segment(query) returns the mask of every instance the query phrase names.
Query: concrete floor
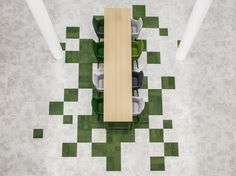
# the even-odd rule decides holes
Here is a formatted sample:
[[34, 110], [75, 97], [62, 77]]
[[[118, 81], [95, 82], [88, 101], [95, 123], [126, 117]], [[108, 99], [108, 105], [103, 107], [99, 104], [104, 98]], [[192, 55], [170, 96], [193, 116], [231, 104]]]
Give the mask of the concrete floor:
[[[63, 98], [63, 90], [68, 78], [65, 73], [67, 68], [63, 61], [55, 61], [52, 57], [25, 2], [21, 0], [0, 0], [0, 80], [0, 176], [43, 175], [83, 175], [140, 175], [140, 170], [144, 170], [143, 175], [200, 176], [234, 176], [236, 172], [236, 138], [235, 134], [236, 126], [236, 83], [235, 79], [236, 73], [236, 20], [236, 0], [215, 0], [212, 5], [201, 29], [186, 60], [182, 62], [175, 60], [176, 46], [176, 41], [181, 39], [195, 0], [137, 0], [133, 1], [107, 0], [44, 0], [61, 41], [65, 41], [65, 29], [67, 25], [80, 26], [81, 30], [81, 36], [85, 38], [96, 38], [91, 25], [92, 15], [99, 15], [103, 13], [103, 8], [107, 6], [118, 7], [129, 7], [133, 4], [142, 4], [146, 5], [148, 15], [160, 16], [160, 25], [168, 27], [170, 33], [168, 38], [153, 40], [152, 32], [145, 32], [141, 34], [153, 43], [150, 47], [156, 47], [164, 53], [163, 61], [158, 70], [151, 67], [147, 68], [146, 74], [151, 76], [158, 75], [175, 75], [176, 81], [176, 90], [172, 92], [163, 92], [164, 115], [174, 120], [174, 129], [170, 137], [179, 142], [179, 157], [169, 159], [166, 163], [166, 171], [160, 172], [151, 172], [139, 163], [144, 155], [137, 155], [128, 151], [121, 153], [138, 160], [130, 165], [128, 159], [121, 164], [130, 166], [119, 172], [107, 172], [105, 168], [105, 158], [91, 158], [91, 146], [86, 144], [80, 146], [84, 151], [75, 158], [61, 158], [61, 143], [66, 140], [76, 140], [76, 123], [71, 128], [63, 127], [61, 121], [48, 116], [48, 101]], [[42, 127], [47, 135], [41, 141], [37, 141], [32, 138], [32, 129]], [[134, 150], [138, 151], [143, 146], [135, 143]], [[64, 132], [69, 130], [69, 134]]]

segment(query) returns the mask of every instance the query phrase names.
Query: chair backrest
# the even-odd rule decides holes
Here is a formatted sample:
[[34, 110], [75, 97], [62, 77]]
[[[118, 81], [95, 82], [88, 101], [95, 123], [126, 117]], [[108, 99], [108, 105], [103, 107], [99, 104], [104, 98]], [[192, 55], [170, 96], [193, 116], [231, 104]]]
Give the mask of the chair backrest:
[[99, 87], [99, 80], [104, 79], [104, 74], [102, 73], [96, 73], [96, 71], [93, 75], [93, 83], [95, 87], [98, 91], [102, 91], [105, 89], [103, 87]]
[[134, 71], [132, 73], [132, 77], [137, 79], [137, 82], [135, 81], [132, 86], [133, 90], [139, 89], [142, 85], [143, 83], [144, 78], [144, 74], [143, 71], [138, 72]]
[[92, 80], [95, 87], [97, 89], [99, 85], [98, 83], [99, 81], [99, 75], [96, 73], [93, 74], [93, 79]]
[[92, 21], [93, 23], [93, 25], [95, 32], [99, 38], [103, 38], [104, 37], [104, 33], [102, 33], [99, 31], [99, 27], [102, 26], [104, 26], [104, 17], [102, 16], [94, 16]]
[[143, 41], [141, 40], [137, 40], [139, 41], [132, 41], [132, 48], [136, 48], [137, 49], [137, 53], [135, 56], [132, 52], [132, 59], [137, 59], [141, 56], [144, 46]]
[[97, 56], [98, 49], [96, 48], [98, 48], [98, 44], [93, 40], [92, 46], [92, 50], [93, 50], [95, 56]]
[[92, 100], [92, 108], [93, 110], [97, 115], [98, 111], [98, 102], [99, 104], [98, 99], [97, 97], [93, 97]]
[[142, 86], [144, 78], [144, 74], [143, 71], [141, 71], [138, 73], [139, 87], [141, 87]]
[[143, 98], [140, 98], [139, 101], [139, 113], [141, 114], [143, 111], [145, 107], [145, 103]]
[[137, 115], [141, 114], [144, 109], [145, 105], [144, 99], [141, 97], [132, 97], [132, 101], [137, 103], [139, 107], [139, 108], [137, 112], [133, 112], [135, 113], [132, 115]]
[[98, 27], [104, 25], [104, 17], [102, 16], [96, 16], [98, 17], [94, 16], [92, 21], [93, 23], [93, 25], [95, 32], [98, 32]]
[[[131, 29], [132, 27], [131, 33], [132, 31], [131, 36], [134, 41], [135, 40], [136, 40], [141, 32], [143, 24], [143, 23], [141, 16], [138, 20], [132, 19], [131, 20]], [[135, 28], [135, 30], [132, 29]]]
[[99, 111], [99, 106], [98, 108], [99, 104], [99, 103], [103, 103], [103, 97], [93, 97], [92, 100], [92, 107], [93, 111], [97, 114], [103, 114], [103, 109], [101, 113], [101, 111]]
[[142, 18], [140, 17], [137, 21], [137, 28], [139, 30], [137, 30], [139, 34], [141, 32], [143, 24]]
[[141, 56], [141, 54], [142, 52], [144, 47], [143, 40], [139, 40], [138, 43], [138, 51]]
[[137, 28], [137, 31], [134, 33], [140, 33], [141, 29], [142, 29], [143, 23], [141, 16], [138, 20], [132, 19], [131, 20], [131, 26], [133, 26]]

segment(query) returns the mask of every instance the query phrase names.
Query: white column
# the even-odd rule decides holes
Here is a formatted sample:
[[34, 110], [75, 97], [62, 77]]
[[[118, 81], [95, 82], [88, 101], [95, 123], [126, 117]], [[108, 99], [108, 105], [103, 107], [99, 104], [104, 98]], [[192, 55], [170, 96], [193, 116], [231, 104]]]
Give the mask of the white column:
[[37, 23], [42, 34], [47, 43], [50, 50], [52, 54], [55, 59], [62, 59], [63, 57], [62, 51], [59, 40], [57, 36], [51, 21], [46, 8], [44, 4], [43, 0], [26, 0], [27, 3], [33, 15], [36, 22]]
[[177, 49], [176, 59], [180, 60], [184, 60], [186, 57], [197, 34], [206, 15], [213, 0], [196, 0], [194, 7], [188, 22], [182, 39], [179, 46], [178, 51]]

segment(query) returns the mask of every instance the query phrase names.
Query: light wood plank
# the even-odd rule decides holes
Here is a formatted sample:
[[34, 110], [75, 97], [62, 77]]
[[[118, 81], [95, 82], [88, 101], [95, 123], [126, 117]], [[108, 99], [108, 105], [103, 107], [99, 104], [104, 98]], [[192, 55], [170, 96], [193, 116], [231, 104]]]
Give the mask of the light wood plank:
[[104, 121], [109, 122], [129, 122], [133, 120], [132, 113], [132, 72], [131, 49], [131, 26], [130, 22], [131, 16], [131, 10], [127, 8], [106, 8], [104, 14], [105, 19], [104, 38]]

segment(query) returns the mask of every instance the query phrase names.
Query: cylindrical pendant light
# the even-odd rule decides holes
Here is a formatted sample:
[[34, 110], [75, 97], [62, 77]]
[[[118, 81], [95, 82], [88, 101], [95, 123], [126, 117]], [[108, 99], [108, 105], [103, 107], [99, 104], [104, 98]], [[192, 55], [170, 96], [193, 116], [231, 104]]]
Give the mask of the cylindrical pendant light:
[[178, 49], [176, 55], [176, 59], [180, 60], [184, 60], [186, 57], [197, 34], [206, 15], [213, 0], [197, 0], [195, 4], [192, 12], [186, 27], [183, 37], [181, 41]]
[[52, 54], [55, 59], [61, 59], [63, 58], [63, 54], [58, 37], [57, 37], [56, 33], [49, 16], [46, 8], [44, 4], [43, 0], [26, 0], [27, 3], [29, 7], [40, 30], [44, 38], [47, 43], [50, 50]]

